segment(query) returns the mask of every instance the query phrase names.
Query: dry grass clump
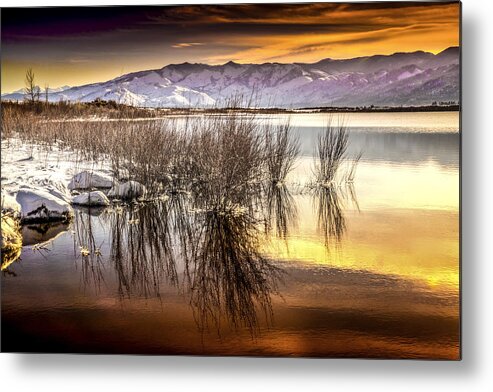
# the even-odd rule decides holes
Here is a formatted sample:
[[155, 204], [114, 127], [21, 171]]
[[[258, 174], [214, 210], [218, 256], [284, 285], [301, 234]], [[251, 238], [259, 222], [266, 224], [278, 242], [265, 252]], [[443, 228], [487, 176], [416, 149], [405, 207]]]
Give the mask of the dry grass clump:
[[349, 136], [347, 128], [343, 124], [333, 127], [330, 121], [325, 130], [325, 131], [318, 136], [317, 150], [316, 152], [315, 173], [317, 184], [330, 184], [336, 180], [336, 176], [341, 165], [346, 157], [346, 153], [348, 144], [348, 138]]
[[313, 201], [318, 219], [318, 229], [324, 238], [326, 248], [329, 249], [333, 244], [338, 245], [346, 231], [346, 222], [343, 211], [345, 203], [351, 202], [359, 209], [353, 184], [356, 173], [357, 166], [362, 156], [362, 151], [354, 158], [348, 157], [347, 151], [349, 143], [349, 132], [343, 120], [335, 127], [330, 120], [325, 130], [318, 137], [318, 142], [316, 148], [314, 171], [315, 182], [310, 185]]
[[110, 164], [116, 178], [133, 180], [143, 183], [148, 190], [150, 198], [164, 193], [193, 192], [216, 206], [230, 204], [245, 204], [252, 194], [258, 194], [264, 180], [283, 181], [297, 153], [295, 143], [289, 141], [289, 125], [277, 131], [265, 131], [252, 115], [244, 115], [234, 112], [224, 115], [193, 116], [177, 118], [171, 116], [166, 119], [134, 121], [122, 118], [111, 121], [52, 121], [31, 113], [25, 114], [7, 107], [2, 114], [3, 137], [7, 139], [16, 137], [29, 144], [43, 147], [50, 151], [54, 148], [73, 151], [76, 164], [81, 161], [106, 162]]
[[314, 175], [315, 181], [310, 184], [310, 188], [323, 187], [329, 188], [335, 185], [339, 186], [343, 184], [353, 184], [358, 164], [363, 154], [362, 150], [353, 158], [349, 157], [347, 153], [349, 142], [349, 131], [342, 120], [337, 126], [332, 126], [332, 119], [330, 119], [328, 124], [324, 131], [318, 135], [318, 139], [315, 153], [314, 170]]
[[280, 183], [284, 183], [289, 172], [291, 171], [300, 151], [298, 139], [291, 136], [291, 128], [289, 123], [286, 123], [273, 128], [271, 127], [266, 127], [265, 132], [265, 159], [270, 182], [274, 185], [278, 185]]
[[286, 185], [286, 179], [289, 173], [293, 168], [300, 151], [299, 140], [292, 137], [290, 124], [288, 123], [273, 127], [267, 126], [265, 130], [265, 158], [268, 181], [265, 183], [266, 203], [266, 227], [269, 231], [273, 227], [277, 236], [283, 238], [287, 238], [289, 228], [294, 225], [297, 215], [296, 205], [293, 198]]
[[22, 236], [20, 230], [19, 221], [9, 214], [2, 211], [1, 216], [1, 270], [3, 271], [14, 262], [19, 259], [22, 248]]
[[128, 118], [154, 118], [164, 113], [157, 109], [152, 109], [140, 108], [111, 101], [97, 99], [91, 102], [72, 102], [68, 101], [50, 102], [36, 101], [38, 102], [20, 102], [6, 101], [2, 102], [2, 109], [15, 112], [24, 116], [34, 115], [42, 117], [46, 119], [69, 119], [92, 118], [96, 117], [113, 119]]
[[239, 206], [252, 211], [259, 195], [264, 177], [264, 153], [262, 136], [257, 122], [248, 117], [233, 114], [225, 116], [212, 116], [201, 119], [199, 128], [192, 126], [192, 132], [189, 132], [189, 154], [187, 154], [191, 170], [185, 174], [189, 179], [192, 185], [191, 189], [197, 197], [200, 204], [199, 208], [227, 210]]

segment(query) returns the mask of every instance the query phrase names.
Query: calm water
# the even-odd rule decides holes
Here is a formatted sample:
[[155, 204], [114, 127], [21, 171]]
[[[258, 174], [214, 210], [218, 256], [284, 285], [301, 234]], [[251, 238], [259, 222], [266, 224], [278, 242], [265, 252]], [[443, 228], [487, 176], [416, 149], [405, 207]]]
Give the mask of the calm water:
[[[179, 215], [186, 206], [186, 195], [178, 195], [156, 205], [121, 210], [76, 210], [76, 219], [69, 225], [23, 227], [24, 247], [20, 262], [14, 263], [2, 277], [2, 350], [177, 354], [418, 358], [459, 358], [459, 113], [376, 113], [347, 115], [344, 120], [350, 128], [350, 155], [363, 151], [353, 186], [338, 187], [320, 195], [308, 191], [304, 185], [310, 181], [316, 137], [327, 121], [327, 114], [296, 114], [289, 117], [301, 144], [301, 155], [289, 178], [287, 192], [273, 195], [274, 228], [254, 241], [243, 234], [249, 232], [248, 222], [239, 223], [205, 216], [206, 230], [199, 236], [190, 235]], [[258, 121], [286, 122], [286, 116], [270, 115]], [[190, 242], [203, 241], [200, 256], [190, 249]], [[247, 259], [242, 265], [233, 264], [234, 257]], [[88, 256], [81, 255], [80, 246], [92, 251]], [[196, 268], [192, 274], [189, 269], [192, 258]], [[52, 239], [40, 248], [38, 243]]]

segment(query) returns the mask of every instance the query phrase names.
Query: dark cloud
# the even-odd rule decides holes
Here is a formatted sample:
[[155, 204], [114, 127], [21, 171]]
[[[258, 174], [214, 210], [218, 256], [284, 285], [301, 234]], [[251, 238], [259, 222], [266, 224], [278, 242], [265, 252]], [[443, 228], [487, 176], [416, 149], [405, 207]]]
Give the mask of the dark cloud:
[[258, 32], [284, 33], [291, 29], [313, 31], [321, 30], [328, 31], [362, 31], [383, 26], [395, 26], [403, 23], [415, 14], [419, 15], [424, 9], [438, 6], [442, 8], [455, 3], [411, 2], [370, 2], [366, 3], [329, 3], [206, 5], [182, 6], [59, 7], [23, 8], [2, 8], [2, 40], [30, 37], [56, 37], [70, 35], [86, 35], [123, 30], [152, 31], [159, 29], [166, 31], [183, 30], [179, 27], [198, 25], [197, 28], [211, 27], [215, 29], [220, 28], [226, 31], [251, 32], [254, 27]]

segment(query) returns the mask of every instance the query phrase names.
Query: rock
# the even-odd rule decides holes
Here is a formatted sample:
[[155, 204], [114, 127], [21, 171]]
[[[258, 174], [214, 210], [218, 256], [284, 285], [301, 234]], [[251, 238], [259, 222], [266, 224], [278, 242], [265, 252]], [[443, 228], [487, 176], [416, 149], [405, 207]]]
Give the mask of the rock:
[[68, 189], [72, 190], [77, 189], [105, 188], [111, 188], [113, 185], [113, 180], [110, 176], [100, 173], [94, 172], [84, 171], [75, 175], [72, 179], [68, 185]]
[[49, 178], [39, 184], [43, 189], [47, 191], [54, 196], [59, 198], [63, 200], [68, 203], [72, 202], [71, 201], [71, 196], [69, 191], [65, 183], [60, 180]]
[[112, 187], [108, 193], [108, 197], [124, 199], [132, 199], [140, 197], [144, 195], [145, 191], [145, 186], [138, 182], [134, 181], [129, 181], [122, 184], [119, 184]]
[[108, 198], [103, 192], [99, 191], [91, 191], [93, 192], [88, 192], [77, 195], [72, 198], [72, 203], [76, 205], [89, 206], [108, 206], [110, 203]]
[[71, 201], [71, 196], [69, 191], [64, 181], [54, 176], [47, 177], [38, 177], [29, 179], [29, 182], [22, 187], [29, 188], [35, 190], [40, 188], [54, 196], [61, 199], [69, 204]]
[[17, 201], [20, 205], [21, 209], [21, 222], [44, 222], [64, 220], [69, 220], [73, 215], [73, 210], [69, 203], [53, 195], [47, 191], [41, 189], [21, 188], [17, 194]]

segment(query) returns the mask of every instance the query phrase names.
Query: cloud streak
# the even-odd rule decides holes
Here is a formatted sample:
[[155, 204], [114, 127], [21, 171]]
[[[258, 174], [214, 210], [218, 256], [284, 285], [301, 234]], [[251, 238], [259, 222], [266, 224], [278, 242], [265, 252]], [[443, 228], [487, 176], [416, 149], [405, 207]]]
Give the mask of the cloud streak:
[[188, 43], [178, 43], [170, 46], [173, 48], [187, 48], [196, 46], [200, 46], [204, 44], [203, 43], [195, 42], [192, 42]]

